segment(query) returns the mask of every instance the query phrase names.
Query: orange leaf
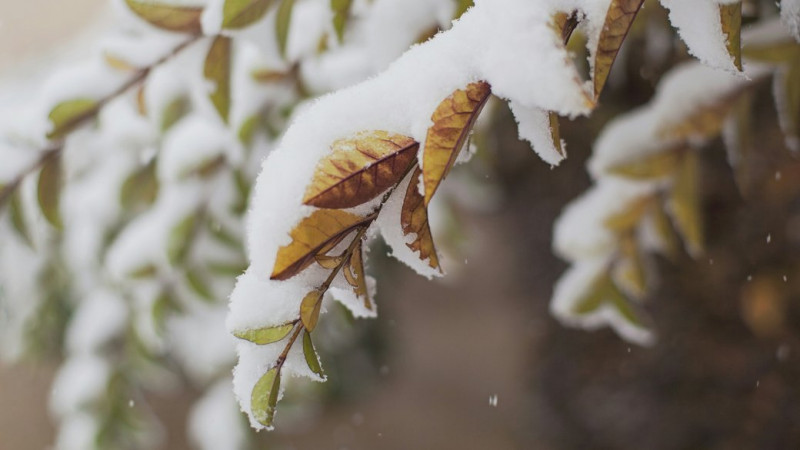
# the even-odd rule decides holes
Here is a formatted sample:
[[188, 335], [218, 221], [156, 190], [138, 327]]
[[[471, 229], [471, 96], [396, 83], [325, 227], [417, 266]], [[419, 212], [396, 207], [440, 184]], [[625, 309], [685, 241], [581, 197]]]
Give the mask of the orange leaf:
[[410, 249], [419, 253], [421, 261], [427, 260], [430, 266], [435, 269], [440, 269], [438, 257], [432, 237], [428, 220], [427, 208], [423, 197], [420, 193], [418, 187], [418, 181], [421, 174], [421, 170], [416, 168], [407, 189], [401, 212], [401, 223], [403, 231], [407, 236], [413, 234], [416, 236], [413, 242], [406, 244]]
[[593, 81], [595, 98], [598, 98], [605, 84], [614, 61], [635, 17], [643, 4], [643, 0], [612, 0], [598, 41], [598, 47], [595, 55]]
[[317, 255], [322, 254], [334, 247], [351, 232], [360, 226], [368, 224], [372, 219], [359, 216], [339, 210], [318, 210], [308, 217], [302, 220], [290, 233], [292, 239], [291, 243], [279, 249], [273, 271], [270, 279], [285, 280], [294, 276], [314, 262]]
[[411, 138], [382, 131], [371, 131], [360, 133], [350, 138], [335, 141], [332, 146], [332, 152], [319, 163], [311, 183], [305, 192], [304, 204], [325, 208], [341, 209], [357, 206], [371, 200], [398, 182], [407, 173], [407, 169], [416, 157], [419, 144]]
[[491, 88], [488, 83], [481, 81], [469, 84], [464, 90], [459, 89], [439, 104], [432, 116], [433, 125], [428, 130], [423, 156], [423, 175], [425, 190], [424, 204], [428, 204], [441, 182], [451, 169], [473, 126], [481, 110], [491, 94]]

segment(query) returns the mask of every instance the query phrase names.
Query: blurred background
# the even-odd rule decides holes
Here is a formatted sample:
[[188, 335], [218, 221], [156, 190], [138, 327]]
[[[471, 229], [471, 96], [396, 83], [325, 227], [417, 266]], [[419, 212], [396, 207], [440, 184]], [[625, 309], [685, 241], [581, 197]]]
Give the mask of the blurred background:
[[[516, 125], [506, 107], [496, 104], [475, 162], [458, 169], [503, 199], [491, 208], [454, 208], [458, 223], [457, 259], [443, 282], [429, 282], [373, 250], [373, 270], [381, 273], [378, 299], [380, 314], [377, 320], [348, 322], [351, 344], [344, 350], [320, 354], [331, 379], [322, 391], [313, 386], [298, 402], [313, 406], [303, 419], [260, 435], [257, 448], [284, 449], [726, 449], [800, 449], [800, 166], [785, 148], [770, 98], [770, 84], [759, 84], [756, 107], [757, 150], [749, 159], [749, 187], [744, 194], [727, 163], [722, 142], [714, 141], [703, 153], [703, 200], [707, 213], [708, 252], [697, 261], [684, 254], [675, 262], [653, 257], [650, 261], [659, 277], [646, 302], [659, 338], [650, 349], [630, 345], [608, 330], [586, 332], [562, 327], [547, 311], [554, 283], [568, 266], [551, 253], [552, 225], [566, 203], [591, 186], [584, 167], [594, 139], [610, 118], [647, 101], [666, 66], [646, 66], [644, 46], [632, 39], [628, 56], [591, 119], [562, 120], [562, 136], [568, 144], [569, 158], [555, 170], [542, 163], [517, 136]], [[16, 79], [63, 50], [66, 42], [87, 37], [106, 13], [104, 0], [0, 2], [0, 80]], [[47, 411], [49, 389], [58, 361], [25, 361], [0, 367], [0, 450], [48, 449], [54, 439], [54, 428]], [[184, 390], [149, 394], [148, 402], [164, 424], [164, 449], [188, 449], [185, 416], [198, 391]], [[685, 50], [675, 43], [669, 63], [687, 58]]]

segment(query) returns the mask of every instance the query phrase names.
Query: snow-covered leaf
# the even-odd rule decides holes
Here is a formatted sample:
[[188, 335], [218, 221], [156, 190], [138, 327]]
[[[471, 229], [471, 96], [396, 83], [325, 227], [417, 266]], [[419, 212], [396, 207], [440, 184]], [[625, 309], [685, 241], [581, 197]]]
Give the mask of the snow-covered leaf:
[[420, 145], [411, 138], [382, 131], [362, 132], [351, 138], [339, 140], [333, 143], [331, 153], [320, 162], [306, 191], [303, 203], [324, 208], [347, 208], [357, 206], [373, 199], [398, 182], [406, 174], [409, 167], [416, 157]]
[[291, 21], [295, 0], [282, 0], [277, 10], [275, 27], [276, 37], [280, 54], [285, 57]]
[[642, 6], [644, 0], [611, 0], [598, 41], [593, 68], [593, 81], [594, 97], [598, 98], [606, 82], [614, 61], [635, 17]]
[[153, 204], [159, 192], [159, 182], [156, 176], [156, 162], [155, 158], [153, 161], [139, 168], [130, 175], [123, 183], [120, 190], [120, 202], [123, 208], [128, 209], [133, 209], [140, 206], [148, 206]]
[[222, 27], [226, 29], [237, 29], [244, 28], [254, 23], [263, 18], [272, 3], [272, 0], [226, 0], [223, 7], [223, 18]]
[[167, 255], [170, 263], [177, 264], [183, 261], [186, 257], [188, 253], [195, 234], [198, 220], [195, 213], [193, 212], [176, 224], [169, 233], [167, 244]]
[[277, 403], [280, 386], [280, 374], [277, 368], [272, 368], [265, 373], [258, 381], [253, 388], [251, 396], [251, 404], [252, 414], [256, 421], [267, 427], [272, 427], [273, 420]]
[[[13, 228], [24, 242], [32, 248], [34, 247], [33, 241], [28, 227], [24, 212], [21, 196], [21, 192], [18, 188], [10, 197], [9, 206], [9, 215]], [[2, 186], [0, 186], [0, 191], [2, 191]]]
[[722, 4], [719, 5], [720, 19], [722, 30], [727, 39], [726, 44], [728, 52], [732, 59], [737, 69], [742, 70], [741, 37], [742, 7], [742, 2], [734, 2], [736, 3]]
[[50, 139], [58, 139], [62, 138], [79, 126], [87, 119], [95, 115], [99, 107], [97, 100], [86, 98], [80, 98], [62, 102], [56, 105], [50, 112], [48, 117], [52, 125], [51, 131], [46, 135]]
[[330, 4], [333, 15], [333, 26], [339, 42], [343, 42], [345, 28], [350, 15], [350, 11], [354, 0], [330, 0]]
[[485, 82], [477, 82], [469, 84], [465, 89], [457, 90], [439, 104], [431, 118], [433, 124], [428, 130], [423, 153], [423, 174], [425, 190], [424, 203], [428, 205], [439, 185], [446, 176], [454, 164], [471, 131], [474, 124], [491, 93], [490, 85]]
[[673, 174], [680, 162], [682, 153], [685, 151], [682, 146], [675, 148], [670, 148], [651, 154], [640, 157], [628, 162], [614, 166], [608, 169], [608, 173], [627, 178], [644, 180], [661, 178]]
[[361, 241], [354, 248], [348, 264], [343, 270], [348, 283], [352, 286], [356, 297], [362, 299], [367, 310], [372, 310], [372, 305], [369, 297], [363, 259], [363, 246]]

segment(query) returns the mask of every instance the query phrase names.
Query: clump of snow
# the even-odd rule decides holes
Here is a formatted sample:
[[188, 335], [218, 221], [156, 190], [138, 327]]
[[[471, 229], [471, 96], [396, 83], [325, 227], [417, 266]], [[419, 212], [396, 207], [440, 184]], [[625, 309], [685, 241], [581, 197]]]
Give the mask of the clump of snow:
[[782, 0], [780, 5], [781, 7], [781, 17], [784, 23], [788, 26], [795, 38], [800, 42], [800, 0]]

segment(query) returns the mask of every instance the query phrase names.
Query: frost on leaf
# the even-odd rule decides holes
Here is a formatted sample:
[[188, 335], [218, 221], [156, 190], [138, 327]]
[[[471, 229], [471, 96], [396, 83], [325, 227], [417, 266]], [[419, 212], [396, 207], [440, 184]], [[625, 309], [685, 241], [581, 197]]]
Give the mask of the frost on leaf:
[[593, 69], [593, 86], [595, 99], [598, 98], [605, 84], [614, 61], [635, 17], [643, 4], [643, 0], [611, 0], [598, 42]]
[[428, 205], [437, 188], [454, 164], [481, 110], [491, 94], [491, 86], [487, 83], [482, 81], [469, 84], [465, 89], [459, 89], [439, 104], [432, 116], [433, 125], [429, 128], [423, 153], [423, 175], [425, 191], [424, 204]]
[[736, 68], [741, 71], [742, 67], [741, 38], [742, 6], [741, 1], [736, 3], [724, 4], [719, 4], [720, 17], [720, 21], [723, 33], [726, 38], [726, 48], [733, 61]]
[[256, 421], [267, 427], [271, 427], [273, 420], [280, 390], [280, 374], [277, 368], [272, 368], [265, 373], [258, 381], [252, 390], [251, 399], [251, 404], [252, 414]]
[[411, 177], [411, 181], [408, 185], [401, 212], [401, 223], [403, 231], [406, 236], [414, 236], [413, 242], [406, 244], [411, 250], [418, 253], [421, 260], [426, 261], [432, 268], [441, 270], [437, 254], [429, 225], [427, 208], [422, 195], [419, 191], [419, 186], [418, 181], [423, 172], [417, 167]]
[[137, 15], [152, 25], [165, 30], [176, 32], [182, 32], [195, 34], [199, 34], [202, 30], [200, 19], [203, 9], [198, 7], [181, 6], [135, 0], [125, 0], [129, 8]]
[[62, 176], [61, 159], [57, 156], [50, 156], [44, 163], [39, 175], [37, 194], [38, 202], [42, 213], [49, 223], [57, 229], [62, 229], [62, 222], [60, 210], [60, 201], [62, 182]]
[[231, 39], [223, 36], [217, 36], [211, 44], [204, 63], [204, 77], [208, 80], [214, 83], [214, 90], [209, 96], [210, 99], [223, 121], [227, 123], [230, 107], [230, 88], [231, 66]]
[[59, 139], [64, 137], [80, 125], [85, 120], [95, 114], [99, 106], [96, 100], [83, 98], [65, 101], [55, 106], [50, 112], [48, 117], [52, 125], [52, 129], [47, 135], [47, 139]]
[[223, 7], [223, 18], [222, 27], [228, 29], [238, 29], [246, 27], [260, 20], [266, 13], [273, 0], [226, 0]]
[[347, 208], [357, 206], [373, 199], [398, 182], [404, 176], [416, 157], [419, 144], [411, 138], [382, 131], [361, 132], [352, 138], [339, 140], [333, 143], [331, 153], [319, 163], [312, 180], [306, 191], [303, 203], [324, 208]]
[[315, 261], [316, 256], [324, 254], [335, 246], [351, 232], [357, 228], [370, 222], [371, 218], [366, 218], [343, 211], [332, 209], [317, 210], [310, 216], [302, 220], [290, 233], [292, 239], [291, 243], [279, 249], [277, 255], [271, 279], [285, 280], [299, 273]]

